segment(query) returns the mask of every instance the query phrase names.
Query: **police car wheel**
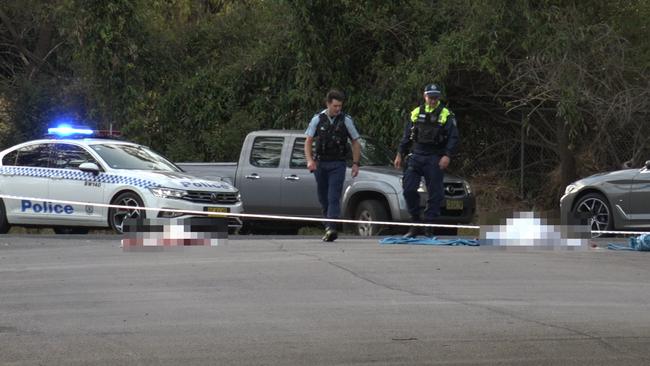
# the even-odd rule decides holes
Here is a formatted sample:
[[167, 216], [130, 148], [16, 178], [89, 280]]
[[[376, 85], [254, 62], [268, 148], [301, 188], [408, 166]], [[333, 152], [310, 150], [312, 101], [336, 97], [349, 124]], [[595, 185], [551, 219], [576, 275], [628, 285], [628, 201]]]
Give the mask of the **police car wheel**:
[[[383, 203], [377, 200], [364, 200], [358, 205], [355, 216], [355, 219], [361, 221], [388, 221], [388, 213]], [[378, 236], [383, 229], [382, 225], [358, 223], [356, 226], [356, 231], [359, 236]]]
[[143, 202], [139, 196], [131, 192], [126, 192], [121, 194], [114, 199], [111, 204], [122, 206], [130, 206], [134, 209], [120, 208], [109, 208], [109, 223], [112, 229], [119, 233], [123, 233], [123, 226], [126, 220], [132, 218], [132, 219], [145, 218], [145, 211], [136, 208], [144, 206]]
[[6, 211], [3, 200], [0, 200], [0, 234], [4, 234], [8, 232], [10, 230], [10, 226], [7, 219], [6, 215]]

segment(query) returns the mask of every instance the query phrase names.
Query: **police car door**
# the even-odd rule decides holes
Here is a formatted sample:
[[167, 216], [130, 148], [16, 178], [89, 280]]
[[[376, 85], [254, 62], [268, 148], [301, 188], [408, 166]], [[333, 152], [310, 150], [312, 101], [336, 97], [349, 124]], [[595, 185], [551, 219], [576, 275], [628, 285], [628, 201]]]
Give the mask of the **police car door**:
[[3, 198], [9, 222], [27, 224], [36, 223], [43, 218], [48, 192], [48, 183], [51, 170], [48, 168], [52, 144], [44, 143], [35, 143], [24, 145], [8, 153], [3, 157], [0, 172], [0, 192], [6, 195], [25, 197], [18, 199]]
[[[79, 145], [68, 143], [56, 143], [52, 156], [52, 163], [53, 173], [49, 181], [49, 194], [52, 200], [73, 201], [96, 203], [106, 203], [104, 196], [104, 185], [101, 180], [103, 172], [100, 163], [85, 148]], [[72, 209], [53, 215], [55, 219], [65, 220], [61, 225], [68, 225], [74, 222], [82, 225], [87, 224], [105, 225], [106, 208], [95, 206], [91, 204], [71, 204]], [[98, 176], [91, 172], [80, 171], [79, 165], [83, 163], [93, 163], [101, 168]]]

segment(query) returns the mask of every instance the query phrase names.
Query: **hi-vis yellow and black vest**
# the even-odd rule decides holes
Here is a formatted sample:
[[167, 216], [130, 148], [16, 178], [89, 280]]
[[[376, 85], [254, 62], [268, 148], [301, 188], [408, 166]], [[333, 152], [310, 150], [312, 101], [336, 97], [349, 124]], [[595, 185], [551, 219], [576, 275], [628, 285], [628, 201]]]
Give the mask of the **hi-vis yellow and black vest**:
[[445, 126], [449, 117], [454, 115], [440, 102], [433, 110], [428, 112], [425, 105], [421, 105], [417, 113], [412, 114], [412, 122], [413, 122], [411, 138], [416, 145], [414, 147], [422, 150], [434, 152], [445, 148], [449, 137], [448, 132]]

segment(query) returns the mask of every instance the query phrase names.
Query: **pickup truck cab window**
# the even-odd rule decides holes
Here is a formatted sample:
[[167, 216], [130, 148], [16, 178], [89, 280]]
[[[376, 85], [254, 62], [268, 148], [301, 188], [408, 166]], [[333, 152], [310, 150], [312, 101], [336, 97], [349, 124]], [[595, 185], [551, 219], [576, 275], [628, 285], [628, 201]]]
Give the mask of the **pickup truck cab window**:
[[373, 140], [368, 138], [360, 138], [359, 141], [361, 145], [361, 166], [390, 166], [392, 161], [390, 151], [384, 146], [379, 144]]
[[[304, 138], [296, 138], [293, 146], [291, 155], [290, 160], [290, 168], [307, 168], [307, 162], [305, 156], [304, 150], [304, 146], [306, 139]], [[313, 145], [314, 150], [315, 148], [315, 141]]]
[[[364, 137], [359, 139], [360, 143], [362, 147], [361, 152], [361, 166], [391, 166], [391, 157], [388, 149], [374, 142], [373, 140]], [[292, 150], [290, 160], [290, 168], [305, 168], [307, 167], [304, 151], [305, 138], [296, 138]], [[351, 161], [351, 147], [348, 145], [348, 155], [347, 159], [349, 164]]]
[[280, 163], [282, 150], [284, 141], [284, 137], [268, 136], [261, 137], [256, 137], [253, 143], [250, 159], [250, 164], [257, 167], [268, 168], [273, 168], [278, 167]]

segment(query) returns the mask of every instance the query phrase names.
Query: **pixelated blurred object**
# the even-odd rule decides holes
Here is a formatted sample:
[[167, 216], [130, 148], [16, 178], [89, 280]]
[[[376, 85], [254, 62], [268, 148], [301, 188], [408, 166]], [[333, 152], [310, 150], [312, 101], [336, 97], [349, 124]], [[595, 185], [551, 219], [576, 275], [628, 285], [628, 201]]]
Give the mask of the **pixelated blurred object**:
[[134, 251], [146, 249], [162, 250], [166, 248], [190, 246], [215, 246], [227, 244], [228, 232], [228, 223], [227, 218], [201, 217], [193, 217], [181, 219], [166, 219], [162, 218], [148, 219], [126, 219], [124, 225], [124, 237], [121, 242], [124, 251]]
[[574, 225], [555, 225], [549, 224], [547, 219], [540, 216], [533, 212], [515, 212], [512, 217], [501, 220], [502, 225], [489, 225], [481, 226], [480, 235], [480, 241], [482, 246], [488, 246], [509, 247], [513, 246], [520, 247], [531, 247], [536, 246], [548, 248], [566, 247], [577, 248], [586, 247], [590, 236], [589, 226], [584, 223], [577, 223]]

